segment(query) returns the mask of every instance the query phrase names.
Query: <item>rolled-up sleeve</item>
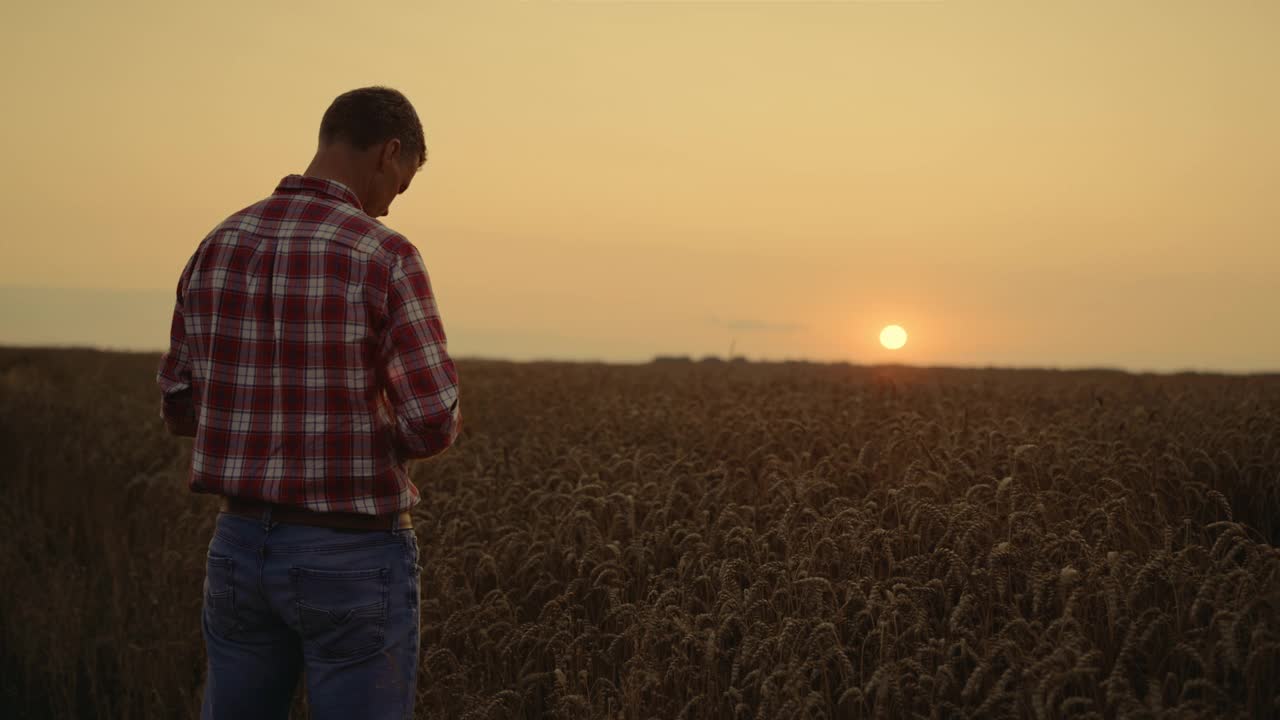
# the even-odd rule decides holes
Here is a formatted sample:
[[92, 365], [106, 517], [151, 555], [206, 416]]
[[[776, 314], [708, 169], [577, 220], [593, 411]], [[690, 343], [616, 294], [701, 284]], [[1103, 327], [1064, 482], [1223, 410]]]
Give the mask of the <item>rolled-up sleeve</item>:
[[461, 425], [457, 372], [448, 352], [446, 337], [425, 266], [418, 250], [410, 244], [399, 256], [389, 275], [386, 323], [380, 349], [385, 370], [386, 392], [395, 413], [398, 446], [405, 458], [425, 458], [442, 452], [456, 441]]

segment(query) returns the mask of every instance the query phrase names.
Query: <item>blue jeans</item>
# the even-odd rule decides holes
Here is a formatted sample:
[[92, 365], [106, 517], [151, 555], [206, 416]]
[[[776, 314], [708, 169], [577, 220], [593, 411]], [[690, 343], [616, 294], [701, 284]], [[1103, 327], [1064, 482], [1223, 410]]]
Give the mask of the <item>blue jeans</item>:
[[345, 530], [277, 523], [265, 512], [261, 519], [220, 512], [208, 550], [202, 621], [208, 664], [201, 720], [286, 719], [300, 672], [305, 671], [308, 704], [312, 718], [408, 719], [414, 715], [420, 627], [418, 544], [413, 529]]

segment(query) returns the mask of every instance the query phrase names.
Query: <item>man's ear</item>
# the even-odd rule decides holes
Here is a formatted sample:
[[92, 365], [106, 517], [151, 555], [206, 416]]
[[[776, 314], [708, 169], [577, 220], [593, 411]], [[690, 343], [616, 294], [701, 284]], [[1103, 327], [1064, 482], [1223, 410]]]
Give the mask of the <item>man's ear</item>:
[[392, 164], [400, 152], [401, 144], [399, 138], [392, 138], [383, 144], [379, 160], [379, 170]]

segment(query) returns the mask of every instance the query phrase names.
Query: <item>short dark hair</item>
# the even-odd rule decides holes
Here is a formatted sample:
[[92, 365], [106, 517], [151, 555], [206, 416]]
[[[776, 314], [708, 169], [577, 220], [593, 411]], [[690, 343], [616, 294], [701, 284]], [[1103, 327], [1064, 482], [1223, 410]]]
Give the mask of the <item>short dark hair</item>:
[[400, 140], [402, 157], [416, 159], [419, 168], [426, 162], [427, 155], [423, 129], [415, 109], [404, 95], [395, 89], [381, 86], [371, 86], [348, 91], [338, 96], [325, 112], [320, 125], [319, 138], [321, 144], [326, 145], [340, 138], [359, 150], [365, 150], [372, 146], [395, 138]]

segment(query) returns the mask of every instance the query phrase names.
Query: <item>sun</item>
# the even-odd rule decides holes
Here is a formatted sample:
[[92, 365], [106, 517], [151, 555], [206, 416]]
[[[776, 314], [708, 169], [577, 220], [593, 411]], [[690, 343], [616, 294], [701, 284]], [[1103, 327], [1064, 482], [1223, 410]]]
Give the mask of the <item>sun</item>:
[[880, 334], [880, 341], [883, 346], [888, 349], [895, 350], [905, 346], [907, 339], [907, 333], [900, 325], [890, 325], [883, 328]]

